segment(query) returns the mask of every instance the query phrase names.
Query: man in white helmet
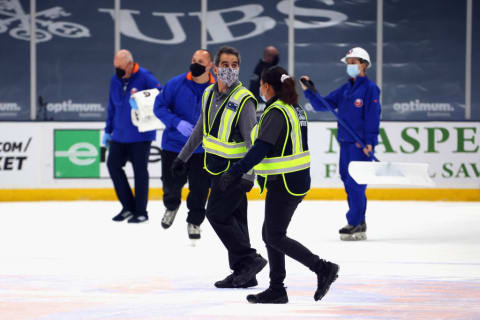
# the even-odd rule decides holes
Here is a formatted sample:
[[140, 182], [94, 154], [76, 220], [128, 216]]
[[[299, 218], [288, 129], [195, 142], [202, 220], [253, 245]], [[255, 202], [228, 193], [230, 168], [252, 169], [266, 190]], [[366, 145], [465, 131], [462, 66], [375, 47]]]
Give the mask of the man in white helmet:
[[[338, 122], [337, 139], [340, 145], [340, 175], [345, 187], [349, 208], [346, 216], [348, 223], [345, 227], [339, 230], [341, 240], [366, 240], [366, 227], [365, 216], [367, 200], [365, 195], [366, 185], [358, 185], [348, 173], [348, 166], [351, 161], [370, 161], [378, 140], [381, 107], [380, 104], [380, 90], [376, 84], [366, 76], [366, 70], [372, 65], [367, 51], [358, 47], [349, 50], [341, 60], [346, 66], [346, 71], [349, 76], [348, 81], [339, 88], [327, 95], [325, 99], [331, 107], [337, 110], [339, 116], [358, 136], [366, 147], [362, 149], [361, 144]], [[301, 76], [300, 83], [304, 91], [305, 96], [311, 103], [314, 109], [318, 111], [329, 111], [319, 98], [319, 94], [308, 76]]]

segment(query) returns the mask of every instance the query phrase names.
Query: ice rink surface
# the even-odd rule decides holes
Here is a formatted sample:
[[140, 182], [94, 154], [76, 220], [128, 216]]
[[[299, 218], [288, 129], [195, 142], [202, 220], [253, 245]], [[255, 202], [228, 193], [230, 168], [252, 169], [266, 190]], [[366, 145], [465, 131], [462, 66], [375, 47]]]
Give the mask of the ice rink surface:
[[[480, 203], [452, 202], [391, 202], [370, 201], [367, 210], [368, 240], [363, 242], [343, 242], [338, 239], [338, 229], [345, 224], [346, 201], [305, 201], [300, 204], [289, 228], [289, 236], [301, 242], [317, 254], [340, 265], [339, 277], [322, 301], [314, 302], [313, 295], [316, 285], [316, 276], [304, 266], [288, 258], [286, 284], [290, 302], [285, 305], [253, 305], [244, 300], [247, 294], [259, 292], [268, 286], [268, 265], [258, 276], [259, 286], [251, 289], [215, 289], [213, 283], [229, 274], [226, 251], [206, 220], [202, 226], [202, 239], [193, 247], [187, 236], [186, 210], [184, 201], [172, 227], [165, 231], [160, 224], [164, 209], [161, 201], [150, 201], [149, 206], [150, 221], [137, 225], [112, 222], [111, 217], [121, 209], [117, 202], [52, 202], [0, 203], [0, 320], [67, 320], [90, 319], [141, 320], [160, 319], [164, 320], [193, 319], [209, 320], [280, 319], [480, 319]], [[249, 224], [252, 245], [266, 258], [266, 251], [261, 236], [264, 201], [250, 201], [249, 206]]]

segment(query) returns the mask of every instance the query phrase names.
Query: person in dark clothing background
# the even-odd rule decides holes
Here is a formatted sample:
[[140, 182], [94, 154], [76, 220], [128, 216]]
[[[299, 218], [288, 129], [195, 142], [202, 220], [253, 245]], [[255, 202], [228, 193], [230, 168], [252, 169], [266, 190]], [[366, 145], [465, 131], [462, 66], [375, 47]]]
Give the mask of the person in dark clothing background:
[[192, 57], [190, 68], [190, 72], [179, 75], [169, 80], [160, 94], [155, 98], [154, 113], [166, 126], [162, 136], [161, 154], [162, 166], [163, 202], [166, 209], [162, 221], [162, 227], [166, 229], [172, 225], [181, 203], [181, 192], [188, 179], [189, 191], [186, 201], [188, 210], [187, 221], [187, 231], [190, 239], [199, 239], [201, 235], [200, 226], [205, 218], [205, 210], [210, 184], [209, 174], [203, 169], [204, 150], [200, 145], [193, 153], [187, 163], [185, 172], [181, 172], [176, 178], [171, 172], [171, 165], [191, 135], [194, 126], [201, 114], [201, 101], [204, 90], [216, 81], [210, 72], [213, 64], [210, 52], [206, 50], [201, 49], [195, 51]]
[[263, 102], [261, 99], [259, 92], [260, 81], [260, 77], [263, 71], [270, 67], [275, 66], [279, 63], [279, 52], [277, 48], [273, 46], [267, 46], [264, 50], [263, 58], [259, 60], [255, 68], [252, 76], [250, 80], [250, 85], [249, 90], [253, 93], [257, 100], [261, 103]]
[[[156, 139], [156, 131], [139, 132], [137, 127], [131, 122], [131, 107], [129, 103], [130, 97], [134, 92], [155, 88], [162, 89], [161, 85], [151, 73], [134, 62], [132, 55], [128, 50], [122, 49], [115, 54], [114, 65], [117, 74], [112, 76], [110, 83], [110, 89], [105, 132], [102, 139], [102, 144], [109, 147], [107, 166], [118, 198], [123, 206], [121, 212], [112, 219], [116, 221], [122, 221], [129, 218], [128, 223], [140, 223], [148, 220], [147, 208], [149, 184], [148, 161], [151, 143]], [[132, 191], [123, 168], [128, 160], [132, 163], [134, 174], [135, 196]]]
[[317, 275], [317, 288], [314, 294], [314, 300], [318, 301], [326, 294], [332, 282], [336, 280], [339, 269], [337, 264], [321, 259], [297, 241], [288, 237], [286, 233], [288, 226], [297, 207], [310, 188], [310, 156], [307, 138], [307, 117], [305, 111], [298, 104], [298, 96], [294, 79], [282, 67], [272, 67], [262, 72], [260, 84], [260, 95], [266, 99], [266, 109], [252, 133], [253, 146], [243, 158], [235, 163], [226, 173], [222, 174], [219, 184], [222, 190], [227, 190], [231, 185], [236, 183], [242, 174], [254, 168], [262, 192], [266, 187], [265, 218], [262, 230], [262, 236], [266, 245], [270, 267], [270, 284], [268, 289], [257, 294], [248, 295], [247, 300], [251, 303], [288, 303], [288, 297], [284, 283], [286, 275], [285, 264], [285, 254], [306, 266]]

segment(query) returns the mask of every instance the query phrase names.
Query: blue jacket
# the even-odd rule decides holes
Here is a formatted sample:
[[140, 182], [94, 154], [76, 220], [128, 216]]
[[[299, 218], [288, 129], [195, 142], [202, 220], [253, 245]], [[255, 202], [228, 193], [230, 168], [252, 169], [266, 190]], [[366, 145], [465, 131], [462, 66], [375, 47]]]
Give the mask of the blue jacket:
[[[195, 126], [201, 114], [201, 101], [203, 92], [210, 84], [216, 81], [210, 74], [210, 81], [204, 84], [198, 84], [193, 81], [191, 73], [189, 72], [177, 76], [169, 80], [165, 85], [164, 89], [156, 98], [154, 106], [154, 114], [166, 125], [162, 137], [162, 142], [161, 149], [179, 153], [189, 138], [180, 133], [176, 128], [181, 119], [188, 122]], [[200, 145], [195, 151], [195, 153], [203, 153], [203, 149]]]
[[[367, 77], [357, 77], [354, 83], [351, 79], [339, 88], [328, 95], [325, 98], [332, 108], [337, 109], [339, 117], [361, 138], [364, 143], [374, 146], [378, 144], [378, 139], [381, 109], [380, 102], [380, 90], [376, 84]], [[327, 107], [318, 99], [319, 94], [308, 89], [304, 92], [305, 96], [310, 102], [315, 110], [320, 111], [328, 111]], [[339, 122], [338, 127], [337, 140], [340, 142], [357, 142]]]
[[110, 83], [110, 89], [106, 123], [105, 132], [112, 135], [112, 140], [117, 142], [128, 143], [146, 141], [152, 141], [156, 139], [156, 131], [154, 130], [141, 133], [136, 126], [133, 125], [131, 119], [131, 108], [129, 102], [130, 97], [134, 92], [155, 88], [162, 89], [161, 85], [155, 77], [150, 72], [135, 63], [134, 71], [129, 79], [119, 79], [116, 75], [112, 76]]

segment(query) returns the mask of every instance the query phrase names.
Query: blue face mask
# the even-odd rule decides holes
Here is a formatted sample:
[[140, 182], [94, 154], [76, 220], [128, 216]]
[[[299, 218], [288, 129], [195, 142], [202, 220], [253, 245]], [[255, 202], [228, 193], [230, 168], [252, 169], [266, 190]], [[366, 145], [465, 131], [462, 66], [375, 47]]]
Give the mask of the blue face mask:
[[267, 100], [264, 95], [262, 95], [260, 87], [259, 90], [259, 94], [261, 98], [264, 102], [267, 102]]
[[349, 76], [353, 78], [356, 78], [360, 73], [360, 71], [357, 64], [349, 64], [347, 65], [347, 69], [346, 71]]

